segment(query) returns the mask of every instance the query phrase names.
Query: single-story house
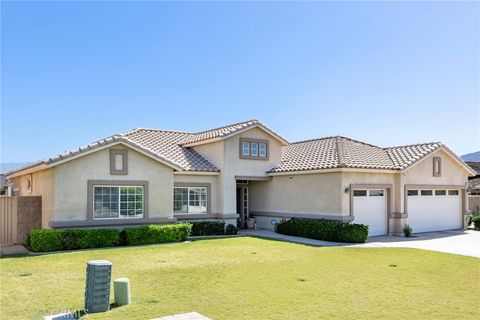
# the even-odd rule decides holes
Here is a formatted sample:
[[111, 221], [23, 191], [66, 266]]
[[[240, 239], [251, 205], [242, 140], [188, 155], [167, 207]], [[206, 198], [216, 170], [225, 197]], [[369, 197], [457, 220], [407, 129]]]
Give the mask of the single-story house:
[[367, 224], [371, 235], [401, 234], [404, 225], [409, 224], [415, 232], [457, 229], [463, 228], [466, 209], [466, 179], [475, 172], [442, 143], [435, 142], [383, 148], [341, 136], [334, 136], [291, 143], [258, 120], [250, 120], [196, 133], [139, 128], [111, 136], [75, 150], [30, 165], [8, 173], [6, 177], [12, 181], [15, 195], [42, 195], [42, 227], [47, 228], [68, 228], [170, 223], [178, 221], [202, 219], [217, 219], [244, 226], [247, 219], [254, 217], [259, 228], [270, 228], [281, 219], [293, 217], [320, 218]]
[[468, 197], [468, 208], [472, 214], [476, 215], [480, 215], [480, 162], [466, 162], [466, 164], [470, 166], [475, 172], [475, 175], [468, 178], [467, 199]]

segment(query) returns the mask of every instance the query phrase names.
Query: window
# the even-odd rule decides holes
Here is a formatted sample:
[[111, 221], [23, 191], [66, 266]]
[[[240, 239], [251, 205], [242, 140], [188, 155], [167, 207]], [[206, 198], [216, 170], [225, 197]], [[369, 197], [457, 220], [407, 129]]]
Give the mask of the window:
[[353, 196], [356, 197], [363, 197], [367, 196], [367, 191], [365, 190], [354, 190], [353, 192]]
[[[459, 195], [459, 191], [457, 190], [448, 190], [448, 195], [453, 196]], [[473, 192], [472, 193], [473, 195]]]
[[384, 190], [369, 190], [369, 196], [384, 196]]
[[245, 156], [250, 156], [250, 143], [248, 142], [242, 142], [242, 155]]
[[441, 158], [439, 157], [433, 157], [433, 176], [436, 177], [440, 177], [441, 175]]
[[407, 190], [407, 195], [410, 196], [418, 196], [418, 190]]
[[240, 158], [243, 159], [264, 160], [268, 160], [268, 141], [259, 139], [252, 139], [240, 138]]
[[128, 154], [126, 149], [111, 149], [110, 152], [110, 174], [115, 175], [127, 175], [128, 173]]
[[138, 218], [143, 218], [144, 206], [144, 190], [143, 186], [103, 186], [97, 185], [93, 187], [94, 204], [93, 202], [93, 219]]
[[265, 143], [260, 143], [259, 146], [259, 155], [262, 157], [266, 157], [267, 153], [267, 144]]
[[202, 214], [207, 213], [207, 187], [174, 187], [174, 213], [183, 213]]
[[258, 143], [254, 142], [252, 142], [251, 145], [251, 156], [255, 157], [258, 156]]
[[446, 190], [435, 190], [435, 196], [445, 196], [446, 194]]
[[433, 191], [431, 190], [421, 190], [421, 196], [431, 196], [433, 195]]

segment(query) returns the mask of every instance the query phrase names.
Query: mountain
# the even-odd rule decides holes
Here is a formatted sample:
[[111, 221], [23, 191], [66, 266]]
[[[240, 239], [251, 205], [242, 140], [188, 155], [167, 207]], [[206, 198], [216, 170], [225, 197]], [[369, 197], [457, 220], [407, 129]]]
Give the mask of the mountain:
[[0, 173], [4, 174], [5, 173], [9, 172], [18, 168], [26, 166], [32, 163], [30, 162], [14, 162], [16, 163], [10, 162], [6, 162], [4, 163], [0, 163]]
[[476, 162], [480, 162], [480, 151], [476, 151], [478, 152], [475, 152], [463, 155], [462, 157], [461, 155], [461, 159], [465, 161]]

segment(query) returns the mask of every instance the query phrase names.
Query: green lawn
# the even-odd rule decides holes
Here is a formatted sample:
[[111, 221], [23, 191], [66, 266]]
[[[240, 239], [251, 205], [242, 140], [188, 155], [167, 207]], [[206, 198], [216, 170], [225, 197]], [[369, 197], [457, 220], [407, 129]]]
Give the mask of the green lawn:
[[107, 259], [113, 263], [113, 278], [127, 277], [131, 280], [133, 301], [131, 305], [113, 309], [109, 312], [85, 316], [81, 319], [147, 319], [172, 314], [196, 311], [215, 319], [474, 319], [478, 319], [478, 298], [480, 294], [480, 259], [412, 249], [320, 248], [244, 237], [240, 238], [221, 239], [141, 247], [131, 247], [14, 258], [1, 258], [0, 319], [38, 319], [52, 310], [64, 309], [77, 310], [83, 307], [86, 261], [92, 259]]

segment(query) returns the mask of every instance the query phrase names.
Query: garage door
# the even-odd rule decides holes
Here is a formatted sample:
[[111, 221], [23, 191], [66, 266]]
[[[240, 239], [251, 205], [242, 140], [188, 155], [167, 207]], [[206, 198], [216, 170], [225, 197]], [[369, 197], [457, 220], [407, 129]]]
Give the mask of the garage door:
[[369, 236], [384, 235], [387, 233], [387, 213], [386, 194], [385, 190], [371, 189], [369, 190], [353, 190], [353, 207], [354, 223], [364, 224], [369, 226]]
[[428, 189], [420, 190], [413, 190], [407, 190], [407, 197], [408, 205], [407, 210], [408, 214], [407, 223], [411, 226], [413, 233], [436, 231], [459, 229], [462, 228], [462, 207], [461, 194], [460, 190], [432, 190]]

